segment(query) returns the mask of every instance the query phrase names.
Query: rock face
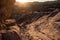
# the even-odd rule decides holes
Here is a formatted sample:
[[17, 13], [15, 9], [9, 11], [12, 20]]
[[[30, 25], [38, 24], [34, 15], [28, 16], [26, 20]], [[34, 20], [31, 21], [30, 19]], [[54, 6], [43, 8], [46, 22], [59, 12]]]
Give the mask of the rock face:
[[0, 30], [0, 40], [20, 40], [20, 29], [17, 25], [15, 20], [9, 19], [10, 20], [6, 20], [4, 24], [5, 26], [1, 28], [0, 26], [1, 29]]
[[[20, 31], [21, 31], [21, 34], [20, 35], [21, 35], [21, 40], [60, 40], [60, 22], [58, 20], [60, 20], [60, 12], [55, 10], [53, 12], [50, 13], [45, 15], [43, 14], [43, 16], [39, 17], [40, 15], [39, 15], [40, 13], [38, 13], [38, 17], [37, 14], [35, 16], [32, 16], [33, 15], [25, 17], [23, 19], [25, 19], [21, 24], [19, 24], [20, 25]], [[22, 20], [21, 18], [20, 21]], [[34, 21], [32, 21], [33, 19]], [[32, 22], [30, 22], [31, 20]], [[29, 19], [32, 18], [32, 19]], [[36, 17], [34, 18], [34, 17]], [[27, 18], [25, 19], [25, 18]], [[26, 20], [26, 19], [28, 19]], [[54, 15], [53, 14], [54, 14]], [[36, 20], [35, 19], [36, 19]]]
[[11, 10], [15, 2], [15, 0], [0, 0], [0, 21], [4, 20], [10, 17], [11, 13]]

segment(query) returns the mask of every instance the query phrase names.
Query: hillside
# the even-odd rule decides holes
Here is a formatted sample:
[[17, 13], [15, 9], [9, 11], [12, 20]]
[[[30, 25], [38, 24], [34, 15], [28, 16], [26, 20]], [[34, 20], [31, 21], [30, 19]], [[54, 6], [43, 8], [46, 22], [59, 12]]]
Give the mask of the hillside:
[[3, 25], [0, 25], [1, 26], [0, 29], [0, 40], [2, 39], [3, 40], [60, 40], [60, 2], [56, 1], [52, 2], [47, 2], [49, 1], [45, 2], [32, 2], [34, 3], [30, 2], [29, 2], [25, 5], [23, 5], [17, 2], [14, 6], [12, 10], [11, 9], [12, 13], [10, 18], [5, 20], [2, 24]]
[[[54, 2], [51, 3], [51, 2], [48, 2], [44, 4], [44, 7], [42, 6], [44, 8], [44, 10], [42, 9], [42, 11], [40, 11], [41, 9], [38, 10], [38, 9], [36, 9], [36, 10], [33, 8], [33, 10], [29, 11], [29, 10], [26, 10], [24, 8], [25, 12], [21, 11], [21, 9], [18, 10], [18, 8], [21, 8], [17, 6], [18, 7], [17, 10], [18, 10], [17, 12], [18, 14], [17, 14], [18, 16], [16, 16], [16, 17], [14, 16], [17, 21], [17, 23], [20, 28], [20, 32], [22, 33], [20, 35], [21, 36], [21, 40], [60, 40], [60, 8], [59, 8], [60, 3]], [[38, 8], [38, 5], [35, 7]], [[47, 3], [50, 3], [47, 5]], [[44, 7], [46, 7], [45, 9]], [[19, 11], [20, 13], [18, 13]], [[19, 16], [19, 14], [21, 15]], [[39, 4], [39, 3], [36, 3]], [[42, 5], [43, 3], [41, 4]], [[48, 6], [50, 6], [48, 7]], [[46, 10], [44, 11], [44, 10]], [[21, 13], [23, 13], [21, 14]], [[29, 8], [28, 8], [29, 9]], [[32, 9], [32, 8], [31, 8]], [[15, 12], [16, 12], [16, 11]], [[28, 12], [27, 11], [28, 11]], [[16, 18], [17, 17], [17, 18]]]

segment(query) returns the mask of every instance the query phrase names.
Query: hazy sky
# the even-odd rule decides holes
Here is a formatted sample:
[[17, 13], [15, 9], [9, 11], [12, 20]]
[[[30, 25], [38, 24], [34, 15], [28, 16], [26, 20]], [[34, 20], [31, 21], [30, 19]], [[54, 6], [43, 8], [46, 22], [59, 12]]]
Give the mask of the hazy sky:
[[31, 2], [36, 1], [42, 2], [49, 1], [53, 1], [55, 0], [15, 0], [19, 2], [20, 1], [20, 2], [23, 1]]
[[29, 0], [32, 1], [41, 1], [39, 2], [43, 1], [41, 2], [46, 1], [55, 1], [53, 0]]

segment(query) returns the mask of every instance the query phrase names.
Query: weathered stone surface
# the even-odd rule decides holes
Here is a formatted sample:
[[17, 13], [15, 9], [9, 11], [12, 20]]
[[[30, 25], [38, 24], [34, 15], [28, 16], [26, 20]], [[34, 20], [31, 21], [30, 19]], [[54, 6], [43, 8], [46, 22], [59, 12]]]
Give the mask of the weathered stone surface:
[[1, 28], [0, 31], [0, 40], [20, 40], [20, 29], [16, 23], [16, 21], [11, 19], [7, 20], [6, 21], [4, 24], [6, 26], [2, 27], [4, 26], [0, 27]]
[[2, 36], [2, 40], [20, 40], [18, 35], [16, 34], [18, 33], [12, 32], [5, 32], [7, 33], [3, 33]]
[[[42, 17], [38, 18], [39, 15], [38, 16], [33, 16], [33, 17], [32, 16], [27, 18], [27, 20], [18, 25], [20, 25], [21, 37], [22, 40], [60, 40], [60, 22], [56, 20], [59, 20], [60, 19], [60, 12], [57, 12], [55, 15], [52, 16], [51, 18], [51, 15], [49, 14], [48, 15], [45, 15], [43, 14], [44, 16], [42, 16]], [[33, 20], [35, 20], [35, 21], [29, 20], [29, 18], [31, 18], [32, 17]], [[28, 22], [32, 21], [31, 23], [28, 24]], [[35, 20], [36, 18], [38, 18], [37, 20]], [[35, 19], [33, 17], [35, 17]], [[29, 21], [27, 22], [27, 21]], [[54, 13], [54, 12], [53, 12]], [[52, 13], [51, 14], [52, 14]]]
[[[57, 22], [56, 21], [60, 19], [60, 12], [58, 13], [56, 13], [56, 14], [52, 16], [52, 12], [50, 16], [50, 13], [45, 15], [45, 14], [41, 16], [41, 14], [40, 13], [36, 14], [32, 14], [21, 17], [23, 18], [18, 21], [19, 22], [20, 21], [21, 22], [17, 27], [17, 22], [16, 24], [15, 20], [9, 20], [11, 19], [7, 20], [1, 24], [0, 25], [0, 30], [1, 28], [0, 33], [0, 40], [60, 40], [60, 23], [59, 25], [60, 21], [59, 23]], [[0, 0], [0, 24], [1, 22], [1, 21], [9, 18], [11, 13], [11, 8], [12, 8], [15, 1], [16, 0]], [[11, 4], [10, 5], [10, 3], [11, 3]], [[54, 13], [54, 12], [53, 11], [53, 13]], [[23, 19], [24, 19], [24, 20], [23, 21]]]

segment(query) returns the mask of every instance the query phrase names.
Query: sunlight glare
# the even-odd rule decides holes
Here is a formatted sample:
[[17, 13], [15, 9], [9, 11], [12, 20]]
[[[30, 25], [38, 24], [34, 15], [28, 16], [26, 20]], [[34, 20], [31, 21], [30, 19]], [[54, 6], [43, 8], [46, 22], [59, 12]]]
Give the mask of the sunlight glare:
[[25, 3], [23, 2], [28, 2], [28, 0], [15, 0], [18, 2]]

